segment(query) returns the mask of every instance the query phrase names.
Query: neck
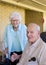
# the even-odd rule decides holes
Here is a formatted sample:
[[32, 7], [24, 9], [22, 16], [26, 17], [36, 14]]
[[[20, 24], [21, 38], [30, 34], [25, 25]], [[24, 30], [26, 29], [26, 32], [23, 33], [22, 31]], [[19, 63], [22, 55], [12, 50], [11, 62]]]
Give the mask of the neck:
[[38, 41], [39, 40], [39, 36], [34, 42], [31, 42], [31, 45]]
[[34, 44], [36, 42], [29, 42], [30, 45]]
[[13, 27], [14, 31], [17, 31], [18, 29], [18, 27]]

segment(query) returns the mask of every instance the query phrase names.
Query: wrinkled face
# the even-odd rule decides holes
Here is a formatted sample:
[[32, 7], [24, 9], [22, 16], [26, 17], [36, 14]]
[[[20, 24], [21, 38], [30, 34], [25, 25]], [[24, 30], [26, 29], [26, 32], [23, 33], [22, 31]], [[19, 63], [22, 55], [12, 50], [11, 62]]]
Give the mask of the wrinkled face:
[[11, 23], [14, 28], [17, 28], [19, 24], [20, 21], [19, 20], [17, 17], [15, 17], [11, 19]]
[[35, 26], [31, 26], [29, 25], [27, 29], [27, 33], [28, 41], [33, 44], [38, 38], [39, 37], [39, 33], [35, 28]]

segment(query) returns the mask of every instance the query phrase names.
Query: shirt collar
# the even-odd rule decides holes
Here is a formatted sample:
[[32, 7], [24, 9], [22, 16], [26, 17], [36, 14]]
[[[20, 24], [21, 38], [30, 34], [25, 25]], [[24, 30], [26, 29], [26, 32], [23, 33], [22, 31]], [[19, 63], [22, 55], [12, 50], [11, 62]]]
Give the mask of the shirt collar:
[[40, 40], [40, 36], [37, 41], [33, 44], [32, 43], [31, 47], [35, 47], [39, 44], [38, 41]]
[[[21, 24], [19, 24], [18, 31], [20, 30], [21, 26]], [[13, 28], [11, 24], [10, 23], [11, 29], [12, 32], [13, 30]]]

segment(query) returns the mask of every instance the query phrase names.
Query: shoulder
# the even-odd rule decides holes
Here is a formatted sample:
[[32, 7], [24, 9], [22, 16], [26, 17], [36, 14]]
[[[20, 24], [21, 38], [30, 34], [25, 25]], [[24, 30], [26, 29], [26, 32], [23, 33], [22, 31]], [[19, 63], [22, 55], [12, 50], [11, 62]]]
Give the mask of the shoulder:
[[7, 24], [6, 28], [13, 26], [9, 23], [10, 24]]
[[12, 25], [11, 24], [7, 24], [5, 28], [5, 30], [13, 28], [12, 27]]
[[46, 43], [41, 39], [41, 40], [43, 51], [41, 52], [46, 54]]
[[27, 29], [27, 26], [24, 24], [20, 24], [22, 28]]
[[42, 40], [41, 36], [39, 41], [42, 43], [43, 43], [44, 46], [45, 44], [46, 43]]
[[4, 30], [4, 32], [5, 34], [10, 32], [12, 29], [12, 25], [11, 24], [7, 24]]
[[42, 48], [44, 49], [42, 50], [46, 49], [46, 44], [40, 37], [39, 39], [39, 43], [40, 43]]

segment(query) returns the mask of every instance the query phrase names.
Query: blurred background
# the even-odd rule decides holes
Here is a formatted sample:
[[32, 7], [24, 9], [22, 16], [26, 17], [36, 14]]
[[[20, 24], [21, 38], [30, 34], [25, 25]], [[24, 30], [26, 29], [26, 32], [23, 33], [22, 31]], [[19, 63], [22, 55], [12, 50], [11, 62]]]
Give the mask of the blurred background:
[[39, 24], [41, 28], [41, 32], [46, 31], [46, 0], [0, 0], [0, 53], [1, 55], [2, 48], [2, 44], [3, 40], [2, 42], [3, 37], [3, 33], [5, 28], [8, 23], [10, 23], [9, 18], [10, 13], [16, 11], [20, 13], [22, 17], [22, 19], [21, 23], [26, 24], [27, 27], [28, 25], [28, 24], [33, 22]]

